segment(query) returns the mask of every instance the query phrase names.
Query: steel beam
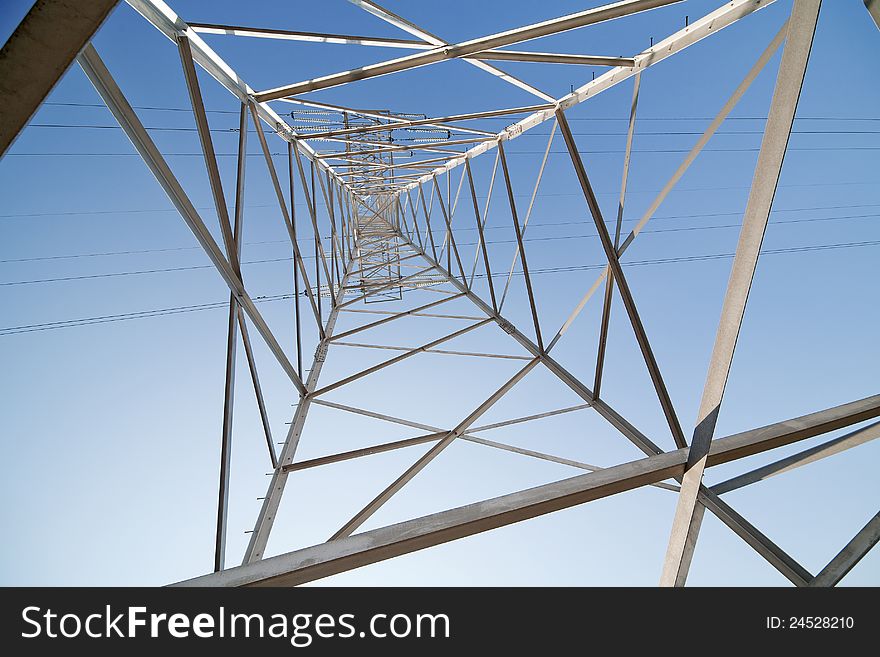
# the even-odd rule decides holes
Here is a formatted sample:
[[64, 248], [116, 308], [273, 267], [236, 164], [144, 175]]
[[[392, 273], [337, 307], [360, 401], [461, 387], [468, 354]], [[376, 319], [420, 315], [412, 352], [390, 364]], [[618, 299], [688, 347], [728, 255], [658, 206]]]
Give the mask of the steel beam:
[[[409, 120], [401, 120], [397, 119], [377, 125], [362, 126], [315, 133], [303, 136], [304, 139], [316, 139], [358, 134], [368, 134], [376, 132], [383, 132], [410, 127], [423, 126], [451, 127], [446, 124], [459, 121], [483, 119], [518, 114], [531, 113], [539, 110], [552, 109], [552, 104], [509, 108], [479, 112], [459, 114], [433, 118]], [[494, 133], [487, 133], [491, 136], [495, 136]]]
[[646, 436], [639, 431], [607, 404], [594, 399], [592, 392], [580, 381], [554, 359], [541, 351], [537, 344], [520, 331], [510, 322], [498, 313], [481, 298], [455, 278], [423, 250], [416, 246], [412, 241], [402, 237], [413, 249], [419, 252], [425, 261], [438, 271], [457, 289], [465, 294], [477, 308], [493, 319], [499, 326], [530, 353], [535, 356], [568, 387], [586, 402], [591, 403], [600, 414], [640, 449], [647, 454], [659, 454], [663, 451]]
[[418, 347], [413, 348], [400, 355], [327, 385], [311, 393], [311, 397], [316, 397], [353, 382], [368, 375], [395, 364], [413, 356], [426, 351], [437, 345], [454, 339], [464, 334], [481, 327], [492, 321], [491, 319], [485, 319], [468, 326]]
[[676, 3], [682, 0], [625, 0], [618, 2], [507, 31], [452, 45], [444, 45], [431, 50], [388, 61], [272, 89], [256, 94], [256, 99], [261, 102], [337, 86], [356, 80], [361, 80], [411, 69], [453, 58], [463, 57], [483, 51], [558, 33]]
[[[176, 44], [178, 36], [182, 34], [188, 37], [195, 62], [242, 102], [247, 103], [252, 102], [254, 92], [229, 65], [210, 48], [205, 41], [162, 0], [125, 0], [129, 5], [140, 14], [160, 32]], [[257, 114], [272, 130], [286, 141], [290, 141], [295, 134], [293, 130], [276, 111], [266, 104], [256, 103]], [[309, 159], [314, 159], [315, 151], [307, 144], [299, 142], [298, 145]], [[335, 172], [323, 162], [319, 164], [335, 177]]]
[[876, 26], [880, 29], [880, 1], [876, 0], [864, 0], [864, 3], [868, 11]]
[[[310, 301], [320, 337], [324, 337], [324, 330], [317, 303], [299, 247], [293, 221], [293, 216], [288, 210], [274, 163], [260, 122], [256, 105], [252, 101], [249, 105], [258, 139], [276, 196], [282, 216], [293, 250], [294, 266], [298, 268], [304, 284], [304, 289]], [[294, 155], [298, 158], [298, 152], [294, 146]]]
[[[498, 309], [491, 270], [489, 256], [483, 228], [483, 222], [480, 215], [472, 172], [469, 162], [465, 161], [465, 169], [468, 179], [471, 197], [472, 197], [475, 220], [479, 236], [479, 251], [482, 255], [493, 312], [497, 313]], [[469, 288], [470, 284], [466, 282], [465, 285]], [[471, 284], [473, 279], [473, 273], [472, 271]]]
[[[224, 399], [219, 476], [217, 525], [215, 539], [214, 571], [221, 571], [225, 566], [225, 554], [227, 527], [227, 517], [232, 441], [232, 425], [234, 402], [236, 351], [238, 341], [239, 311], [234, 295], [230, 294], [226, 357], [226, 376], [224, 390]], [[241, 104], [235, 208], [235, 219], [233, 240], [235, 247], [233, 253], [228, 254], [230, 258], [234, 255], [236, 262], [240, 261], [243, 208], [244, 176], [245, 172], [247, 129], [247, 108]]]
[[557, 112], [557, 120], [574, 168], [607, 258], [609, 269], [617, 282], [622, 301], [654, 386], [673, 438], [677, 446], [682, 447], [686, 444], [683, 435], [682, 430], [639, 315], [631, 292], [625, 277], [616, 251], [609, 235], [597, 200], [591, 186], [573, 136], [563, 111], [560, 108]]
[[[394, 26], [419, 38], [435, 47], [449, 47], [448, 43], [437, 36], [421, 28], [380, 6], [372, 0], [349, 0], [354, 4], [369, 13]], [[494, 66], [484, 62], [465, 59], [470, 64], [504, 81], [546, 101], [554, 101], [552, 97], [529, 84], [515, 77], [510, 75]]]
[[[621, 179], [621, 186], [614, 240], [614, 250], [619, 254], [620, 239], [629, 169], [640, 83], [640, 73], [634, 77], [634, 84], [624, 157], [623, 171]], [[600, 331], [593, 388], [595, 397], [600, 396], [602, 378], [612, 302], [613, 302], [613, 276], [608, 275], [606, 282], [606, 288], [600, 324]]]
[[372, 322], [337, 334], [329, 339], [331, 342], [373, 328], [403, 317], [417, 315], [421, 311], [434, 307], [460, 297], [464, 295], [460, 294], [456, 295], [397, 313], [383, 319]]
[[[514, 360], [531, 360], [531, 357], [525, 356], [479, 352], [448, 350], [428, 348], [423, 350], [426, 353], [474, 357]], [[335, 345], [361, 348], [398, 351], [410, 351], [411, 347], [344, 342], [334, 342]]]
[[743, 224], [722, 308], [721, 315], [691, 445], [686, 472], [682, 485], [660, 582], [661, 586], [684, 586], [703, 515], [698, 499], [703, 475], [751, 286], [788, 142], [805, 74], [822, 0], [795, 0], [788, 26], [788, 32], [750, 193], [743, 220]]
[[530, 52], [510, 50], [489, 50], [466, 56], [466, 58], [487, 61], [510, 61], [595, 66], [626, 66], [631, 67], [635, 66], [635, 59], [633, 58], [572, 54], [537, 52]]
[[[688, 448], [682, 448], [567, 479], [377, 529], [266, 559], [257, 563], [179, 582], [178, 586], [291, 586], [318, 579], [397, 556], [543, 515], [629, 490], [683, 475], [688, 456]], [[707, 463], [709, 467], [759, 453], [818, 435], [880, 415], [880, 395], [871, 397], [712, 441]]]
[[720, 495], [792, 470], [823, 459], [880, 437], [880, 422], [876, 422], [816, 446], [714, 485], [710, 488], [713, 492]]
[[880, 513], [877, 513], [829, 563], [810, 583], [809, 587], [827, 587], [836, 586], [841, 580], [880, 540]]
[[[604, 401], [594, 398], [593, 394], [586, 386], [546, 353], [541, 353], [539, 347], [502, 316], [497, 313], [477, 295], [457, 281], [424, 251], [404, 237], [410, 246], [421, 253], [424, 259], [445, 276], [450, 283], [461, 291], [481, 310], [491, 317], [524, 348], [542, 361], [545, 366], [576, 394], [589, 404], [605, 419], [625, 437], [647, 455], [664, 453], [661, 449]], [[700, 487], [700, 500], [710, 508], [717, 517], [741, 537], [772, 565], [795, 584], [805, 585], [813, 577], [788, 555], [708, 489]]]
[[535, 358], [520, 370], [439, 441], [391, 484], [378, 495], [332, 536], [329, 541], [335, 541], [350, 535], [368, 519], [395, 494], [400, 490], [457, 438], [466, 432], [468, 428], [504, 396], [538, 364], [539, 359]]
[[503, 145], [499, 141], [498, 149], [501, 166], [509, 203], [510, 211], [517, 243], [517, 248], [522, 264], [524, 279], [535, 331], [538, 348], [543, 352], [544, 348], [539, 317], [528, 267], [526, 254], [512, 186]]
[[118, 3], [118, 0], [37, 0], [0, 50], [0, 95], [3, 99], [3, 111], [0, 115], [0, 158], [4, 155], [47, 96]]
[[187, 224], [256, 328], [279, 363], [301, 394], [305, 394], [305, 386], [246, 291], [240, 279], [222, 253], [196, 210], [115, 82], [93, 46], [89, 43], [78, 56], [78, 61], [95, 88]]
[[[640, 71], [655, 65], [761, 9], [771, 5], [776, 0], [731, 0], [708, 14], [634, 56], [636, 63], [634, 67], [616, 67], [577, 88], [556, 102], [556, 107], [566, 110], [623, 82]], [[498, 135], [499, 139], [508, 140], [514, 139], [546, 121], [554, 118], [554, 109], [538, 111], [501, 131]], [[497, 141], [488, 141], [470, 149], [461, 156], [438, 168], [431, 174], [425, 176], [422, 180], [427, 180], [430, 175], [439, 175], [464, 164], [467, 159], [475, 157], [495, 147]]]
[[[770, 60], [784, 40], [787, 32], [787, 20], [756, 62], [685, 157], [682, 162], [654, 199], [646, 211], [618, 249], [618, 257], [623, 255], [666, 198], [737, 104], [760, 72]], [[574, 322], [587, 303], [608, 275], [610, 269], [606, 267], [578, 303], [547, 347], [549, 353]]]
[[444, 247], [449, 243], [447, 254], [448, 258], [447, 265], [447, 269], [451, 272], [451, 258], [453, 252], [461, 275], [462, 280], [464, 283], [467, 279], [455, 240], [451, 224], [452, 219], [451, 212], [448, 213], [435, 176], [433, 180], [435, 190], [438, 198], [439, 204], [447, 229], [444, 239]]
[[[542, 178], [554, 139], [557, 127], [556, 121], [554, 122], [551, 130], [541, 163], [538, 170], [536, 180], [522, 226], [522, 237], [524, 237]], [[499, 304], [499, 311], [503, 308], [505, 302], [516, 264], [520, 254], [520, 247], [518, 241], [517, 246], [506, 278], [504, 287]], [[493, 167], [493, 173], [490, 182], [489, 193], [487, 197], [486, 209], [483, 214], [488, 213], [488, 206], [494, 181], [495, 170]], [[501, 148], [499, 148], [495, 163], [496, 167], [501, 155]]]
[[406, 39], [396, 39], [338, 34], [309, 32], [227, 25], [210, 23], [200, 23], [190, 22], [189, 26], [197, 33], [282, 40], [302, 41], [306, 42], [355, 45], [423, 50], [431, 49], [432, 45], [423, 41]]
[[279, 467], [275, 468], [243, 558], [243, 564], [259, 561], [263, 556], [287, 482], [287, 473], [282, 469], [293, 462], [312, 399], [311, 393], [315, 391], [326, 357], [327, 337], [332, 336], [340, 309], [339, 301], [344, 293], [344, 287], [350, 274], [351, 260], [337, 292], [337, 300], [329, 314], [323, 330], [324, 339], [319, 342], [308, 377], [305, 384], [308, 394], [300, 399], [293, 417], [278, 460]]

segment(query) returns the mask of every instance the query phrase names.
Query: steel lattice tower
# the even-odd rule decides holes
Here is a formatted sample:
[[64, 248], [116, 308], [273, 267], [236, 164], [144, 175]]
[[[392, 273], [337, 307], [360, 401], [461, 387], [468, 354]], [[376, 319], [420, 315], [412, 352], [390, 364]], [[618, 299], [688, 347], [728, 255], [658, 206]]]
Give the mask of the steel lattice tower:
[[[89, 39], [116, 2], [41, 2], [4, 51], [8, 85], [27, 75], [33, 84], [15, 91], [21, 116], [11, 113], [3, 123], [3, 152], [74, 56], [229, 288], [228, 336], [214, 573], [181, 583], [197, 585], [294, 585], [641, 487], [657, 486], [677, 496], [678, 501], [660, 584], [683, 586], [707, 509], [796, 586], [835, 585], [880, 538], [880, 514], [874, 517], [819, 574], [809, 572], [721, 498], [723, 494], [878, 437], [880, 422], [871, 423], [819, 445], [710, 487], [703, 485], [703, 470], [870, 420], [880, 415], [880, 394], [730, 436], [716, 437], [715, 427], [791, 130], [819, 16], [820, 0], [794, 0], [791, 14], [629, 234], [621, 230], [641, 76], [658, 63], [771, 5], [775, 0], [731, 0], [630, 57], [561, 54], [504, 49], [520, 43], [670, 5], [679, 0], [624, 0], [459, 43], [449, 43], [369, 0], [349, 1], [407, 35], [394, 39], [186, 22], [161, 0], [127, 0], [129, 4], [178, 48], [222, 237], [219, 245]], [[761, 71], [779, 50], [781, 59], [696, 421], [692, 431], [677, 414], [620, 260]], [[522, 186], [511, 174], [505, 150], [510, 141], [544, 123], [561, 139], [608, 264], [591, 285], [573, 295], [570, 315], [556, 331], [541, 315], [541, 301], [531, 283], [525, 235], [547, 157], [544, 153], [534, 186]], [[462, 440], [582, 469], [585, 474], [358, 534], [361, 526], [449, 446]], [[328, 393], [428, 353], [520, 361], [514, 374], [487, 396], [473, 401], [453, 426], [436, 426], [328, 400]], [[267, 544], [289, 478], [299, 471], [422, 444], [421, 455], [323, 544], [267, 557]], [[421, 67], [457, 58], [537, 97], [533, 105], [445, 116], [402, 114], [314, 102], [302, 94]], [[290, 244], [295, 290], [291, 303], [297, 322], [296, 354], [281, 346], [244, 284], [240, 261], [245, 219], [243, 200], [249, 127], [255, 130]], [[410, 52], [386, 61], [264, 91], [253, 90], [199, 35], [206, 34], [383, 46]], [[272, 466], [272, 475], [240, 567], [225, 565], [235, 368], [239, 345], [247, 360]], [[618, 213], [609, 230], [567, 119], [567, 111], [620, 84], [631, 85], [632, 95]], [[596, 414], [645, 455], [605, 469], [483, 438], [481, 431], [571, 412]], [[662, 449], [607, 403], [601, 392], [611, 311], [625, 313], [664, 415], [674, 449]], [[417, 436], [306, 460], [296, 459], [310, 409], [319, 405], [416, 429]], [[227, 205], [196, 67], [240, 101], [235, 202]], [[578, 404], [482, 426], [479, 418], [538, 367], [547, 371], [580, 400]], [[266, 413], [251, 340], [262, 340], [299, 394], [290, 427], [277, 454]], [[595, 373], [591, 381], [581, 381], [554, 357], [554, 348], [590, 301], [602, 307]], [[581, 64], [607, 67], [607, 71], [558, 99], [497, 68], [506, 61]], [[414, 348], [364, 343], [371, 331], [407, 318], [460, 326]], [[477, 190], [500, 196], [507, 210], [491, 221], [507, 224], [515, 239], [513, 263], [499, 272], [485, 234], [490, 203], [479, 204]], [[385, 350], [386, 360], [330, 382], [321, 377], [325, 361], [342, 347]], [[61, 21], [67, 26], [52, 70], [32, 70], [20, 61], [29, 41]], [[461, 351], [449, 342], [475, 330], [494, 331], [496, 343], [517, 349], [517, 354]], [[527, 306], [526, 321], [513, 322], [504, 309], [515, 289]], [[508, 116], [513, 123], [498, 133], [472, 128], [472, 120]], [[308, 212], [297, 225], [293, 204], [295, 181], [302, 187]], [[270, 152], [277, 141], [287, 149], [288, 171], [278, 170]], [[481, 180], [471, 163], [477, 158], [494, 158], [490, 179]], [[315, 241], [315, 267], [305, 265], [303, 241]], [[302, 338], [301, 325], [315, 323], [316, 345]], [[476, 235], [471, 253], [463, 249], [462, 230]], [[390, 138], [393, 132], [409, 134], [408, 144]], [[285, 102], [291, 123], [274, 109]], [[517, 201], [519, 191], [532, 198], [528, 206]]]

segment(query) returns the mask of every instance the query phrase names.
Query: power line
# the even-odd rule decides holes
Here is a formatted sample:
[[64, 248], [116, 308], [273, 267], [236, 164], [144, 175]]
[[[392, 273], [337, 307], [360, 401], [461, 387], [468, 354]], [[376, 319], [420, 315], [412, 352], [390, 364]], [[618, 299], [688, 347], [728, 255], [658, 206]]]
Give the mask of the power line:
[[[186, 313], [228, 307], [228, 301], [217, 302], [126, 313], [18, 326], [0, 328], [0, 336], [4, 336], [73, 327]], [[880, 245], [880, 240], [795, 247], [791, 247], [762, 251], [762, 256], [771, 255], [854, 248], [860, 248]], [[658, 265], [734, 258], [734, 253], [717, 253], [648, 260], [624, 262], [621, 266], [628, 267]], [[530, 274], [538, 275], [567, 272], [603, 269], [607, 264], [578, 265], [530, 270]], [[292, 298], [291, 293], [254, 297], [254, 303], [262, 303]], [[506, 277], [505, 273], [495, 273], [492, 278]], [[477, 274], [478, 279], [486, 276]]]
[[[5, 264], [42, 261], [132, 255], [197, 250], [201, 250], [201, 246], [190, 246], [186, 247], [178, 247], [71, 254], [4, 259], [0, 260], [0, 264]], [[773, 213], [786, 212], [802, 212], [820, 210], [865, 208], [880, 207], [880, 203], [873, 204], [857, 204], [773, 209]], [[668, 215], [652, 216], [653, 221], [662, 220], [732, 216], [740, 216], [743, 211]], [[538, 228], [577, 225], [584, 225], [585, 219], [549, 222], [532, 221], [528, 226], [533, 229]], [[288, 244], [290, 239], [250, 241], [243, 242], [243, 246], [256, 246], [272, 244]], [[799, 220], [804, 222], [873, 217], [878, 215], [847, 215], [845, 216]], [[460, 232], [477, 232], [478, 228], [457, 227], [453, 230]], [[507, 230], [506, 226], [485, 226], [484, 231]], [[315, 238], [300, 238], [300, 242], [313, 243]], [[638, 219], [624, 219], [624, 223], [635, 223]], [[794, 222], [779, 220], [771, 223], [785, 224]], [[303, 255], [303, 259], [314, 259], [314, 255]], [[669, 233], [685, 229], [668, 229]], [[607, 220], [606, 223], [613, 224], [615, 220]], [[321, 241], [331, 241], [328, 236]], [[644, 233], [658, 232], [649, 230]], [[705, 227], [712, 228], [717, 226]]]
[[[63, 152], [59, 153], [9, 153], [4, 157], [140, 157], [139, 153], [80, 153]], [[880, 146], [831, 146], [827, 147], [789, 147], [787, 151], [875, 151], [880, 150]], [[679, 154], [690, 153], [692, 149], [632, 149], [631, 153], [652, 154]], [[753, 148], [704, 148], [702, 152], [759, 152], [759, 147]], [[590, 155], [622, 155], [622, 150], [579, 150], [580, 153]], [[164, 157], [203, 157], [202, 152], [164, 153]], [[505, 150], [507, 155], [522, 155], [543, 154], [545, 151], [536, 151], [514, 150]], [[238, 157], [238, 153], [214, 153], [218, 157]], [[262, 153], [247, 153], [246, 157], [263, 157]], [[568, 151], [559, 150], [555, 151], [551, 150], [550, 154], [568, 154]], [[279, 157], [285, 156], [286, 153], [275, 152], [270, 155]], [[463, 155], [465, 151], [450, 151]]]
[[[46, 101], [42, 105], [50, 106], [83, 107], [107, 109], [106, 105], [99, 103], [60, 102], [54, 101]], [[177, 108], [146, 106], [133, 106], [133, 109], [149, 111], [163, 111], [192, 113], [192, 108]], [[211, 113], [236, 115], [240, 114], [238, 110], [206, 110], [206, 112]]]
[[[31, 123], [28, 128], [90, 129], [107, 129], [120, 130], [121, 126], [114, 124], [100, 124]], [[790, 134], [855, 134], [861, 135], [868, 134], [880, 134], [880, 130], [875, 129], [871, 130], [792, 130]], [[700, 131], [656, 131], [644, 132], [636, 131], [637, 136], [699, 136], [704, 133]], [[197, 128], [186, 127], [155, 126], [144, 128], [149, 131], [198, 132]], [[713, 134], [722, 135], [763, 135], [765, 131], [757, 130], [749, 130], [729, 131], [719, 130]], [[591, 137], [602, 136], [626, 136], [627, 132], [574, 132], [574, 136], [587, 136]], [[225, 133], [238, 133], [240, 129], [233, 127], [229, 128], [211, 128], [210, 132]], [[521, 136], [547, 137], [550, 133], [529, 131]], [[257, 133], [252, 128], [249, 133]]]
[[[154, 317], [227, 307], [229, 301], [190, 305], [118, 314], [43, 323], [4, 328], [0, 329], [0, 336], [80, 326]], [[292, 298], [293, 295], [275, 295], [256, 297], [252, 300], [256, 303], [261, 303]]]
[[[151, 274], [213, 269], [213, 265], [206, 264], [163, 268], [93, 274], [4, 282], [0, 283], [0, 287], [11, 287], [28, 285], [89, 280]], [[726, 224], [720, 225], [643, 230], [640, 234], [653, 234], [697, 231], [719, 229], [739, 228], [742, 224]], [[871, 218], [880, 217], [877, 213], [865, 215], [854, 215], [825, 218], [814, 218], [773, 221], [770, 225], [785, 224], [793, 224], [824, 221], [835, 221], [848, 219]], [[597, 238], [596, 233], [575, 235], [523, 238], [527, 242], [538, 242]], [[285, 257], [245, 261], [240, 264], [244, 265], [264, 264], [293, 261], [293, 257]], [[508, 244], [517, 243], [514, 239], [504, 240], [486, 240], [486, 244]], [[457, 246], [476, 246], [478, 242], [461, 243]]]
[[[880, 121], [878, 117], [832, 117], [828, 116], [806, 117], [798, 116], [794, 121], [813, 120], [859, 121]], [[106, 109], [106, 105], [98, 103], [61, 102], [53, 101], [47, 101], [42, 105], [51, 106], [84, 107]], [[638, 121], [664, 121], [713, 120], [714, 117], [688, 117], [676, 116], [674, 117], [639, 117]], [[134, 106], [132, 109], [150, 111], [163, 111], [192, 113], [192, 108], [176, 108], [149, 106]], [[627, 117], [571, 117], [567, 121], [628, 121]], [[748, 120], [766, 120], [767, 116], [726, 117], [725, 121]], [[205, 110], [209, 113], [239, 115], [239, 110]], [[484, 117], [493, 120], [509, 120], [509, 117]]]
[[[109, 214], [135, 214], [169, 212], [177, 212], [176, 208], [140, 209], [98, 210], [87, 210], [73, 211], [0, 214], [0, 219], [63, 216], [98, 215]], [[776, 187], [781, 188], [855, 186], [868, 185], [872, 186], [880, 185], [880, 181], [844, 181], [831, 183], [818, 181], [809, 183], [781, 184]], [[749, 185], [725, 186], [687, 187], [676, 188], [676, 192], [728, 191], [733, 190], [750, 189]], [[537, 194], [536, 198], [571, 196], [581, 196], [582, 192], [554, 193], [542, 193]], [[638, 194], [651, 194], [660, 193], [660, 189], [652, 189], [640, 190], [628, 190], [627, 195]], [[277, 203], [248, 205], [244, 209], [251, 209], [277, 207]], [[596, 192], [597, 195], [609, 195], [618, 196], [620, 192]], [[214, 206], [202, 206], [195, 209], [207, 211], [214, 210]], [[295, 203], [295, 207], [306, 207], [306, 202]], [[514, 194], [515, 197], [530, 197], [530, 194]], [[478, 194], [477, 198], [482, 199], [487, 197]]]

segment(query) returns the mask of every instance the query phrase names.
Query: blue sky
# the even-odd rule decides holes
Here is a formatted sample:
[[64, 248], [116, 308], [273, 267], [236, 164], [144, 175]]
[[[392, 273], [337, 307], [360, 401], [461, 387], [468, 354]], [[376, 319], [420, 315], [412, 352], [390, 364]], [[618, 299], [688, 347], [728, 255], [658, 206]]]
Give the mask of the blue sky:
[[[0, 332], [3, 492], [0, 583], [157, 585], [208, 572], [212, 564], [226, 325], [226, 287], [110, 115], [81, 71], [73, 66], [0, 164], [0, 298], [5, 311]], [[824, 2], [796, 120], [716, 433], [722, 436], [877, 393], [877, 264], [880, 245], [880, 96], [875, 67], [880, 39], [860, 0]], [[777, 53], [623, 259], [630, 285], [686, 435], [693, 425], [778, 63]], [[658, 581], [676, 495], [652, 488], [631, 492], [323, 580], [324, 585], [653, 585]], [[784, 21], [792, 3], [782, 0], [644, 73], [624, 225], [631, 228]], [[872, 443], [724, 496], [729, 503], [812, 572], [818, 572], [877, 510], [879, 445]], [[93, 41], [133, 106], [148, 129], [215, 235], [217, 224], [190, 111], [179, 58], [172, 43], [123, 3]], [[528, 256], [545, 333], [553, 334], [597, 275], [605, 258], [557, 133], [528, 230]], [[332, 394], [329, 399], [451, 428], [522, 364], [424, 354]], [[580, 470], [459, 442], [446, 451], [364, 526], [368, 529], [578, 474]], [[415, 447], [292, 475], [269, 546], [271, 554], [322, 542], [426, 450]], [[530, 104], [534, 99], [458, 60], [314, 93], [314, 100], [438, 115]], [[268, 88], [393, 57], [394, 49], [205, 37], [254, 89]], [[341, 0], [326, 2], [172, 2], [171, 7], [187, 20], [395, 37], [401, 33]], [[291, 291], [289, 247], [256, 140], [250, 139], [243, 275], [254, 297]], [[616, 209], [631, 88], [626, 82], [567, 113], [607, 220]], [[642, 455], [590, 410], [487, 432], [485, 437], [606, 467]], [[269, 465], [245, 366], [239, 359], [228, 561], [239, 562], [266, 486]], [[388, 2], [388, 8], [452, 42], [583, 9], [584, 3]], [[615, 299], [603, 391], [608, 402], [666, 450], [674, 447], [619, 299]], [[673, 7], [528, 43], [528, 49], [614, 55], [634, 54], [721, 4], [691, 0]], [[786, 580], [708, 513], [688, 581], [694, 585], [784, 584]], [[312, 409], [298, 454], [299, 460], [414, 435], [409, 429], [324, 408]], [[480, 421], [487, 423], [575, 404], [580, 400], [539, 366]], [[589, 385], [594, 367], [601, 295], [595, 296], [553, 355]], [[283, 440], [297, 394], [255, 334], [254, 341], [274, 437]], [[546, 123], [509, 144], [507, 151], [522, 213], [551, 127]], [[236, 149], [237, 101], [208, 76], [200, 78], [218, 154]], [[504, 68], [558, 97], [591, 78], [590, 68], [505, 63]], [[417, 345], [461, 326], [461, 321], [411, 318], [370, 333], [375, 343]], [[488, 224], [493, 270], [506, 270], [515, 247], [504, 198], [495, 187]], [[321, 379], [325, 384], [386, 358], [390, 352], [333, 348]], [[492, 325], [448, 344], [449, 349], [524, 353]], [[825, 436], [707, 472], [709, 484], [829, 439]], [[259, 304], [284, 348], [293, 349], [293, 321], [289, 300]], [[467, 264], [474, 259], [473, 219], [464, 190], [454, 220]], [[521, 277], [516, 276], [505, 312], [521, 328], [531, 322]], [[843, 582], [873, 586], [880, 582], [880, 556], [874, 551]], [[0, 37], [6, 38], [31, 3], [7, 1], [0, 10]], [[478, 196], [485, 196], [493, 152], [473, 161]], [[227, 196], [233, 191], [234, 157], [220, 156]], [[49, 322], [106, 317], [69, 328], [44, 328]], [[425, 291], [407, 294], [407, 307], [435, 299]], [[498, 131], [512, 120], [488, 120], [480, 126]], [[115, 316], [178, 308], [135, 320]], [[306, 344], [314, 345], [315, 332], [305, 316]], [[466, 300], [445, 307], [472, 315]]]

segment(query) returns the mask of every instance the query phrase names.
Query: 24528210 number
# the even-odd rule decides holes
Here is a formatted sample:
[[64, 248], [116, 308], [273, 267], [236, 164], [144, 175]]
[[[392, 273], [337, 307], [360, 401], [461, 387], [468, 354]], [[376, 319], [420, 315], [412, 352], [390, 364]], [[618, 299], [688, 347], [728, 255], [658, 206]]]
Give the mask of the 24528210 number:
[[809, 616], [799, 617], [793, 616], [788, 618], [788, 623], [782, 626], [791, 629], [852, 629], [854, 626], [854, 618], [850, 616], [831, 617], [823, 616]]
[[854, 626], [854, 618], [850, 616], [793, 616], [789, 617], [769, 616], [766, 619], [766, 628], [771, 630], [782, 629], [852, 629]]

